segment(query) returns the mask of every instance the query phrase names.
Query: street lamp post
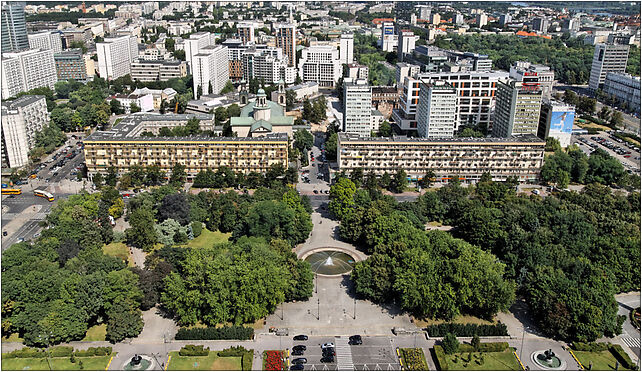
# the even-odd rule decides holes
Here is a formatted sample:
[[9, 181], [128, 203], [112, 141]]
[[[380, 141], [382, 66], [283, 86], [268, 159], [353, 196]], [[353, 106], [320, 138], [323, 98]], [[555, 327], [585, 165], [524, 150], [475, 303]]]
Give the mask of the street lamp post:
[[354, 306], [353, 319], [356, 320], [356, 297], [354, 300]]
[[317, 320], [320, 320], [320, 301], [321, 300], [317, 299], [317, 306], [318, 304], [317, 311]]
[[319, 274], [315, 273], [315, 283], [316, 281], [315, 288], [315, 294], [318, 293], [318, 275]]

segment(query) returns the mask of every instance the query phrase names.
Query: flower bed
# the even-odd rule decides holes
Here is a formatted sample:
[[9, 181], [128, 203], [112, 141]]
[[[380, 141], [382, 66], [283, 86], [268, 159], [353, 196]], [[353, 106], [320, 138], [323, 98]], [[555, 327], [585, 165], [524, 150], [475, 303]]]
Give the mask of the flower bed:
[[263, 355], [263, 370], [270, 371], [278, 371], [285, 370], [284, 359], [284, 355], [283, 351], [277, 350], [266, 350]]
[[424, 370], [428, 370], [428, 366], [426, 362], [425, 355], [422, 348], [400, 348], [400, 354], [402, 358], [403, 364], [405, 370], [411, 370], [415, 371]]

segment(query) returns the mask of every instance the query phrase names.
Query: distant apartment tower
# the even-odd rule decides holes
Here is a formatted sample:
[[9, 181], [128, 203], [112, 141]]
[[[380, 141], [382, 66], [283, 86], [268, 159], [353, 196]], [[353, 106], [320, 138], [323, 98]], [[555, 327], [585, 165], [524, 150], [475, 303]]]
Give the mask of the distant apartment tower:
[[1, 9], [1, 49], [2, 53], [21, 50], [29, 48], [26, 25], [24, 8], [25, 6], [25, 2], [3, 2]]
[[488, 23], [488, 17], [486, 14], [482, 13], [481, 13], [477, 15], [476, 20], [476, 24], [478, 28], [480, 28], [487, 25]]
[[62, 50], [62, 44], [61, 33], [54, 31], [47, 31], [28, 35], [29, 45], [30, 49], [36, 49], [51, 50], [55, 53], [60, 53]]
[[54, 85], [57, 81], [56, 68], [52, 50], [45, 50], [29, 49], [24, 51], [13, 53], [4, 53], [2, 57], [2, 98], [6, 99], [22, 92], [41, 87], [48, 87], [54, 90]]
[[185, 61], [171, 60], [166, 61], [162, 60], [154, 61], [136, 59], [131, 64], [131, 76], [132, 80], [149, 82], [156, 81], [167, 81], [174, 78], [181, 78], [187, 76], [187, 65]]
[[526, 81], [532, 83], [538, 83], [543, 91], [543, 97], [550, 99], [552, 92], [554, 81], [554, 72], [548, 66], [533, 64], [529, 62], [517, 61], [510, 67], [510, 78], [519, 81]]
[[455, 14], [454, 23], [458, 25], [463, 24], [464, 24], [464, 18], [463, 14], [459, 13]]
[[281, 49], [272, 47], [260, 48], [252, 47], [243, 52], [241, 57], [242, 65], [242, 78], [247, 81], [254, 78], [265, 81], [266, 84], [275, 84], [282, 80], [287, 84], [295, 83], [296, 77], [296, 68], [288, 66], [288, 61]]
[[303, 82], [317, 82], [320, 87], [330, 87], [335, 85], [341, 76], [342, 72], [342, 65], [339, 56], [339, 52], [334, 46], [328, 45], [319, 45], [303, 49], [301, 59], [299, 62], [299, 75]]
[[213, 34], [208, 32], [197, 32], [192, 34], [191, 34], [189, 38], [184, 40], [184, 47], [186, 60], [188, 64], [189, 72], [193, 75], [192, 68], [192, 63], [194, 56], [200, 53], [201, 49], [206, 47], [215, 45], [215, 38]]
[[446, 138], [453, 137], [457, 129], [457, 90], [442, 79], [431, 83], [422, 82], [420, 86], [420, 94], [419, 103], [417, 109], [417, 130], [420, 137], [429, 138]]
[[105, 38], [104, 42], [96, 44], [98, 60], [98, 72], [101, 78], [108, 80], [112, 80], [131, 73], [131, 62], [138, 57], [138, 44], [137, 37], [133, 36], [122, 36], [114, 38]]
[[537, 32], [546, 33], [548, 29], [549, 24], [548, 19], [543, 17], [538, 17], [540, 18], [535, 18], [532, 23], [532, 30]]
[[2, 113], [2, 168], [17, 168], [25, 166], [29, 163], [28, 153], [35, 145], [35, 139], [36, 133], [49, 123], [49, 114], [47, 110], [46, 100], [44, 96], [29, 95], [20, 97], [12, 101], [8, 101], [2, 102], [1, 115]]
[[504, 27], [512, 21], [512, 17], [511, 14], [507, 14], [509, 13], [500, 15], [499, 20], [499, 25], [503, 27]]
[[640, 77], [634, 76], [628, 74], [608, 72], [606, 76], [603, 88], [604, 93], [610, 96], [613, 96], [621, 102], [626, 104], [628, 108], [638, 113], [639, 115], [641, 108], [640, 109], [641, 95], [641, 82]]
[[54, 55], [57, 77], [58, 81], [66, 81], [72, 79], [83, 82], [87, 81], [87, 70], [85, 60], [81, 49], [79, 48], [63, 51]]
[[339, 57], [341, 64], [348, 64], [353, 63], [354, 59], [354, 34], [342, 34], [340, 38]]
[[274, 25], [276, 33], [276, 47], [282, 49], [284, 54], [288, 59], [288, 66], [296, 66], [296, 25], [289, 23], [278, 23]]
[[539, 138], [544, 139], [551, 137], [557, 139], [562, 147], [566, 148], [570, 145], [573, 125], [575, 116], [575, 107], [561, 102], [545, 100], [542, 104], [541, 109], [539, 125], [537, 134]]
[[418, 10], [418, 14], [419, 18], [420, 19], [428, 21], [430, 19], [431, 13], [432, 8], [430, 6], [426, 5], [418, 5], [414, 8]]
[[571, 32], [575, 32], [579, 31], [581, 22], [579, 18], [572, 17], [568, 17], [563, 23], [562, 26], [562, 30], [565, 31]]
[[365, 137], [370, 137], [372, 124], [371, 120], [372, 108], [372, 89], [368, 84], [367, 80], [359, 79], [355, 80], [348, 78], [344, 80], [344, 97], [343, 104], [344, 108], [343, 117], [343, 131], [349, 133], [355, 133]]
[[601, 87], [605, 80], [608, 72], [621, 73], [625, 72], [628, 59], [629, 49], [629, 45], [596, 44], [595, 48], [589, 82], [589, 88], [594, 91]]
[[344, 78], [361, 79], [368, 80], [369, 76], [369, 69], [366, 65], [362, 65], [354, 63], [350, 63], [345, 67], [346, 69]]
[[383, 22], [381, 28], [381, 46], [383, 51], [389, 52], [393, 51], [396, 44], [394, 38], [395, 33], [394, 30], [394, 23], [390, 22]]
[[411, 30], [400, 30], [398, 37], [398, 44], [397, 51], [399, 60], [402, 61], [404, 60], [404, 54], [409, 54], [413, 52], [415, 47], [416, 38], [414, 34]]
[[431, 15], [430, 23], [434, 25], [439, 25], [441, 22], [441, 18], [440, 14], [436, 13]]
[[[228, 52], [226, 47], [221, 45], [209, 46], [201, 49], [200, 53], [195, 55], [193, 61], [193, 86], [195, 99], [199, 99], [202, 95], [213, 94], [219, 94], [229, 79], [229, 71]], [[199, 86], [201, 89], [202, 94], [198, 94]]]
[[404, 80], [406, 77], [410, 77], [414, 78], [421, 70], [420, 66], [402, 62], [398, 62], [396, 65], [396, 73], [397, 89], [402, 89]]
[[536, 83], [509, 81], [499, 81], [497, 91], [497, 100], [495, 108], [495, 114], [492, 133], [494, 137], [509, 137], [514, 135], [531, 134], [537, 134], [542, 98], [542, 90]]
[[239, 22], [237, 25], [237, 31], [238, 37], [242, 42], [244, 44], [252, 43], [255, 42], [255, 34], [254, 36], [255, 29], [254, 24], [249, 22]]

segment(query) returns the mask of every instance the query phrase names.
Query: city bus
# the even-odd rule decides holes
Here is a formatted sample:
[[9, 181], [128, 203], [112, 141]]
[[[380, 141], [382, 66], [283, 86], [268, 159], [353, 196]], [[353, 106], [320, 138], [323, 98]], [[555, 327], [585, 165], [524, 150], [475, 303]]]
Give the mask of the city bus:
[[34, 195], [40, 197], [46, 198], [48, 201], [52, 202], [54, 201], [54, 197], [51, 193], [41, 190], [34, 190]]
[[19, 195], [22, 193], [21, 189], [5, 188], [3, 188], [1, 193], [3, 194], [1, 195]]

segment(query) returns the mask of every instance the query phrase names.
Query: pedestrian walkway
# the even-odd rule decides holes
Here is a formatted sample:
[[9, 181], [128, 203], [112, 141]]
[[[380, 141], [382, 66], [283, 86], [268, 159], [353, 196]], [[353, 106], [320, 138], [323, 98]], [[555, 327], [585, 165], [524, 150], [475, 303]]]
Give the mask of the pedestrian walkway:
[[631, 347], [635, 347], [639, 348], [641, 347], [641, 343], [640, 338], [626, 337], [622, 337], [623, 342], [628, 346]]
[[348, 342], [348, 338], [340, 337], [335, 337], [335, 342], [337, 365], [337, 369], [341, 371], [346, 370], [355, 370], [352, 357], [352, 352], [351, 347]]

